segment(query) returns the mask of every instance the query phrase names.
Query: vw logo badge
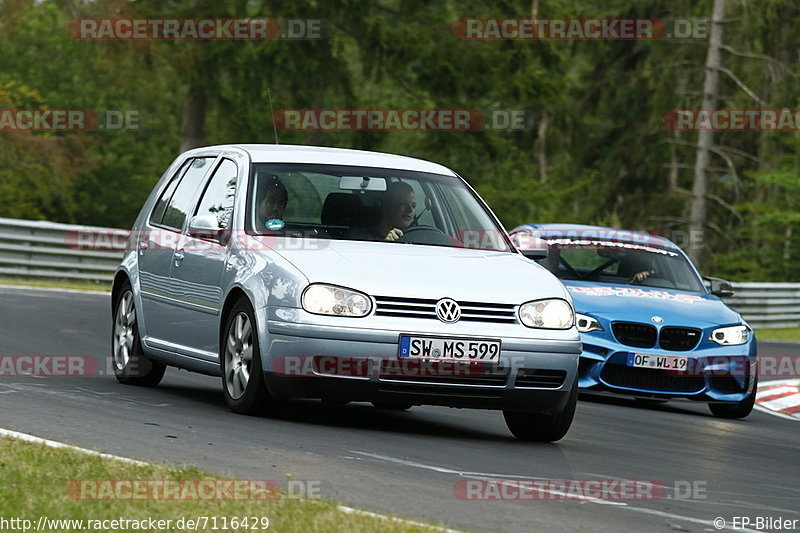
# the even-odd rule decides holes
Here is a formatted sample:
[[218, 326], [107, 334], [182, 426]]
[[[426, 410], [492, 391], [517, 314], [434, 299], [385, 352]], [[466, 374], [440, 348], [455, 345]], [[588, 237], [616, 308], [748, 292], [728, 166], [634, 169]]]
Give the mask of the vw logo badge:
[[654, 323], [659, 324], [663, 322], [663, 318], [659, 316], [653, 316], [651, 319]]
[[449, 298], [443, 298], [436, 303], [436, 315], [442, 322], [449, 323], [455, 323], [461, 318], [461, 309], [457, 302]]

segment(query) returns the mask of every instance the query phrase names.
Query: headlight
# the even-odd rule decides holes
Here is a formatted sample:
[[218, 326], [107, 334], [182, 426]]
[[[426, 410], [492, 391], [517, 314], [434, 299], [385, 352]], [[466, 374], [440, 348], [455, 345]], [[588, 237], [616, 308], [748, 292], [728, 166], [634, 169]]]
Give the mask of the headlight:
[[528, 302], [521, 305], [519, 309], [519, 317], [521, 321], [525, 326], [533, 328], [554, 329], [568, 329], [572, 327], [574, 323], [574, 314], [572, 308], [569, 303], [564, 300], [558, 299], [549, 299]]
[[586, 315], [580, 314], [576, 314], [576, 325], [579, 332], [583, 333], [587, 333], [593, 331], [603, 331], [603, 328], [598, 321], [594, 318]]
[[746, 326], [731, 326], [714, 330], [711, 335], [711, 340], [712, 340], [721, 345], [737, 345], [744, 344], [749, 338], [749, 328]]
[[302, 306], [305, 310], [311, 313], [325, 315], [356, 317], [366, 316], [371, 311], [371, 299], [366, 295], [359, 292], [335, 286], [322, 284], [312, 284], [306, 288], [301, 298]]

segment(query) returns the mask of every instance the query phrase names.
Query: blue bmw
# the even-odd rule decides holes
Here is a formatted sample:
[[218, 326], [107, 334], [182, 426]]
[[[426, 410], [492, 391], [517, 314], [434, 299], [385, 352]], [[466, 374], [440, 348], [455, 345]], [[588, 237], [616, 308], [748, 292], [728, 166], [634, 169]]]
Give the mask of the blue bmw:
[[757, 382], [755, 334], [740, 314], [726, 305], [719, 297], [733, 295], [731, 284], [716, 278], [705, 278], [711, 283], [708, 289], [692, 263], [678, 246], [665, 238], [644, 233], [593, 226], [553, 224], [525, 224], [511, 231], [512, 238], [525, 255], [535, 260], [562, 280], [573, 298], [577, 324], [583, 344], [579, 368], [579, 387], [587, 390], [660, 400], [683, 398], [707, 403], [713, 415], [725, 418], [744, 418], [753, 410]]

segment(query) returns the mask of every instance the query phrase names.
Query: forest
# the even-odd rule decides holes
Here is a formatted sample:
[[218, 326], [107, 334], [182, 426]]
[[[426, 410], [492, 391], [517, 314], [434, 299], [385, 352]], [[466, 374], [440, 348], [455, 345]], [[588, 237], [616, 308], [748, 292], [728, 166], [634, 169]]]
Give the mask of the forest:
[[[709, 130], [676, 116], [677, 110], [794, 110], [800, 107], [800, 4], [795, 0], [230, 0], [0, 0], [0, 110], [91, 110], [104, 116], [106, 128], [42, 131], [0, 129], [0, 217], [128, 228], [157, 179], [179, 152], [197, 146], [228, 143], [289, 143], [376, 150], [428, 159], [453, 168], [474, 186], [509, 229], [528, 222], [584, 223], [651, 231], [671, 238], [688, 252], [704, 273], [741, 281], [800, 281], [800, 136], [796, 127]], [[85, 39], [75, 34], [75, 21], [86, 19], [161, 19], [168, 18], [268, 18], [284, 29], [313, 20], [318, 32], [264, 39]], [[462, 130], [277, 128], [275, 121], [295, 110], [474, 110], [486, 117], [524, 116], [513, 128], [475, 127]], [[550, 32], [543, 38], [513, 38], [468, 25], [478, 19], [647, 19], [665, 21], [665, 28], [692, 27], [688, 35], [637, 39], [563, 38]]]

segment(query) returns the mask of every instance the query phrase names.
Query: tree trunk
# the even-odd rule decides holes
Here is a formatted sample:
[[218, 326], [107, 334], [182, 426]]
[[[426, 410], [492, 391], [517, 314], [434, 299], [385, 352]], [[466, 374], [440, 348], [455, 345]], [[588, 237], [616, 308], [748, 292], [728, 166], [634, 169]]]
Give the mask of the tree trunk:
[[199, 83], [195, 82], [190, 85], [187, 96], [184, 108], [181, 128], [180, 149], [181, 153], [187, 150], [205, 145], [206, 141], [205, 133], [206, 101], [205, 87]]
[[549, 115], [547, 110], [543, 110], [541, 114], [537, 130], [537, 137], [535, 142], [536, 150], [536, 154], [539, 170], [539, 178], [541, 183], [546, 183], [548, 179], [547, 165], [546, 139], [549, 120]]
[[[701, 130], [698, 135], [697, 153], [694, 170], [690, 219], [689, 246], [688, 254], [697, 267], [701, 266], [704, 248], [706, 244], [705, 231], [707, 220], [707, 202], [708, 180], [707, 171], [710, 161], [711, 150], [714, 140], [714, 132], [710, 130]], [[725, 0], [714, 0], [711, 32], [705, 67], [705, 74], [702, 105], [700, 109], [715, 109], [718, 101], [719, 77], [721, 65], [721, 48], [723, 36], [723, 28], [725, 12]]]
[[[680, 173], [679, 165], [678, 148], [681, 137], [681, 131], [676, 127], [673, 131], [673, 137], [676, 142], [671, 144], [670, 151], [670, 164], [668, 176], [668, 194], [674, 193], [678, 190]], [[687, 100], [686, 93], [687, 80], [686, 76], [681, 76], [678, 81], [675, 92], [676, 100], [685, 104]]]

